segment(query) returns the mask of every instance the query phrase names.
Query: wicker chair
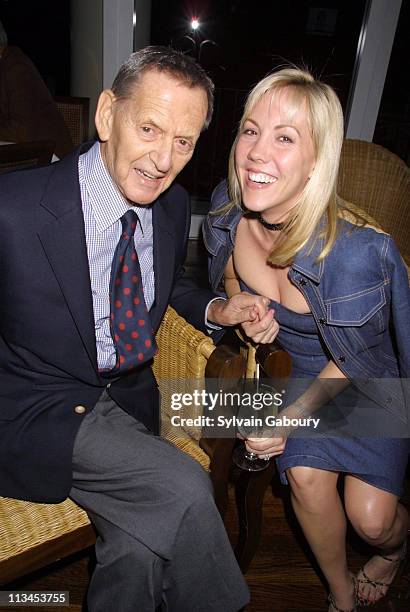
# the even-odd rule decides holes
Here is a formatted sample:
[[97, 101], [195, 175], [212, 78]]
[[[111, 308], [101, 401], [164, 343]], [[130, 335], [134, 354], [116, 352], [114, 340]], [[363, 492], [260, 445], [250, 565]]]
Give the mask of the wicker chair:
[[379, 145], [362, 141], [346, 139], [343, 144], [340, 167], [338, 190], [341, 197], [348, 201], [352, 202], [376, 220], [384, 230], [393, 236], [406, 263], [410, 265], [410, 249], [408, 239], [410, 231], [410, 169], [399, 157]]
[[54, 98], [58, 109], [62, 115], [71, 137], [73, 143], [76, 147], [88, 140], [89, 122], [89, 98], [83, 97], [69, 97], [59, 96]]
[[[40, 504], [0, 497], [0, 586], [9, 583], [17, 578], [90, 546], [95, 543], [95, 535], [86, 513], [69, 499], [59, 504]], [[217, 355], [222, 355], [222, 365], [231, 363], [226, 355], [224, 346], [216, 349], [211, 339], [195, 329], [176, 313], [172, 308], [168, 308], [157, 336], [159, 352], [155, 360], [154, 370], [158, 380], [177, 378], [203, 379], [211, 354], [215, 359], [220, 359]], [[186, 432], [181, 432], [181, 438], [170, 426], [169, 411], [162, 409], [162, 434], [199, 462], [205, 469], [209, 469], [209, 458], [199, 446], [197, 441], [188, 438]]]
[[52, 141], [36, 141], [34, 142], [28, 142], [8, 144], [0, 146], [0, 174], [16, 170], [36, 167], [48, 164], [51, 161], [56, 144]]

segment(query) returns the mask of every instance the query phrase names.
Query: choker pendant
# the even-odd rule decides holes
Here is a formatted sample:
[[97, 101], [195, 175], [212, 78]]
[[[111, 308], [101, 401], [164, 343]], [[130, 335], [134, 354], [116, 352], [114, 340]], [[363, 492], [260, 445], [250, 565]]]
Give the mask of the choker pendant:
[[263, 219], [262, 215], [258, 212], [256, 216], [257, 216], [258, 221], [260, 222], [262, 226], [271, 231], [281, 231], [285, 225], [285, 223], [270, 223]]

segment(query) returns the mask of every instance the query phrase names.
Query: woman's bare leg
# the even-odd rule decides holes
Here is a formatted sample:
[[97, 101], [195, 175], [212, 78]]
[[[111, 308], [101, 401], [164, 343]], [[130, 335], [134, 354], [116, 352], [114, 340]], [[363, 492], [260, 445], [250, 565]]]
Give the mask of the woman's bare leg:
[[353, 476], [347, 476], [345, 480], [345, 502], [346, 512], [355, 530], [367, 543], [378, 548], [381, 555], [388, 556], [392, 561], [387, 560], [376, 554], [368, 561], [358, 575], [359, 579], [363, 580], [365, 574], [370, 580], [386, 584], [386, 586], [375, 586], [365, 581], [358, 583], [358, 594], [363, 600], [373, 603], [377, 601], [385, 595], [398, 570], [403, 550], [403, 545], [406, 540], [409, 520], [407, 510], [398, 501], [398, 497], [375, 487]]
[[336, 604], [339, 608], [348, 610], [354, 608], [354, 590], [352, 577], [348, 570], [346, 556], [346, 518], [337, 488], [338, 473], [302, 466], [287, 469], [287, 475], [291, 488], [291, 496], [293, 508], [306, 537], [320, 567], [328, 582], [329, 588], [334, 598]]

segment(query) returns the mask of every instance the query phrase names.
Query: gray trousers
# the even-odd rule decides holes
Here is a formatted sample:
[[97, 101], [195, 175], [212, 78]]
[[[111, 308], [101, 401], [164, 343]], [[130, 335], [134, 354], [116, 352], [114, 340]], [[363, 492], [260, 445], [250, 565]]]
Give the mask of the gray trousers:
[[73, 456], [73, 485], [69, 496], [87, 511], [97, 531], [96, 554], [97, 564], [91, 579], [88, 594], [89, 612], [153, 612], [157, 610], [172, 612], [235, 612], [249, 601], [248, 589], [234, 557], [222, 522], [214, 503], [209, 477], [199, 464], [166, 441], [150, 434], [142, 424], [126, 413], [104, 392], [94, 409], [85, 417], [75, 440]]

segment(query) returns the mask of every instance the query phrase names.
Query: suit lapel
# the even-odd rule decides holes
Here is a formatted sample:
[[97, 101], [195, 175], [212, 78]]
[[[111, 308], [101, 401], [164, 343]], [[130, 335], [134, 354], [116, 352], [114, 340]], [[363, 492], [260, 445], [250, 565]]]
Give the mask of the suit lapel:
[[[97, 375], [97, 360], [94, 318], [87, 250], [78, 175], [78, 158], [80, 151], [67, 157], [57, 164], [41, 204], [47, 213], [47, 221], [38, 234], [44, 250], [66, 301], [67, 306]], [[175, 250], [175, 241], [174, 222], [167, 212], [169, 205], [166, 195], [162, 195], [153, 206], [153, 247], [155, 282], [155, 301], [150, 313], [152, 324], [156, 331], [159, 325], [171, 292], [174, 274]]]
[[173, 231], [173, 221], [168, 214], [166, 209], [167, 199], [167, 195], [162, 195], [153, 207], [153, 240], [155, 284], [155, 301], [150, 313], [152, 324], [155, 331], [158, 327], [164, 310], [168, 302], [172, 286], [174, 273], [175, 247], [175, 235]]
[[41, 230], [38, 234], [46, 255], [55, 275], [65, 299], [69, 311], [85, 347], [94, 369], [97, 369], [97, 360], [94, 317], [85, 233], [78, 176], [78, 154], [69, 156], [57, 165], [41, 204], [48, 211], [50, 220]]

